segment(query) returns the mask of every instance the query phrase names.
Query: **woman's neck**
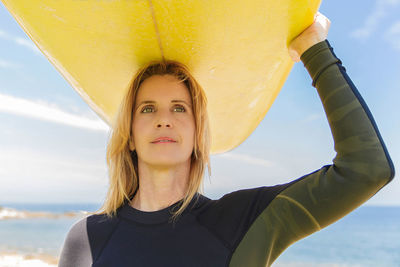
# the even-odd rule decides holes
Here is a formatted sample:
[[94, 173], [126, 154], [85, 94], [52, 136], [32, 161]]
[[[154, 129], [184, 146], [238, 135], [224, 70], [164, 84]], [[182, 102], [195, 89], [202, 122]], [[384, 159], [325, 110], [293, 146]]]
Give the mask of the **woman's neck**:
[[135, 195], [130, 204], [134, 208], [143, 211], [155, 211], [163, 209], [175, 203], [183, 198], [187, 189], [190, 170], [190, 161], [173, 167], [165, 168], [155, 168], [139, 161], [139, 187]]

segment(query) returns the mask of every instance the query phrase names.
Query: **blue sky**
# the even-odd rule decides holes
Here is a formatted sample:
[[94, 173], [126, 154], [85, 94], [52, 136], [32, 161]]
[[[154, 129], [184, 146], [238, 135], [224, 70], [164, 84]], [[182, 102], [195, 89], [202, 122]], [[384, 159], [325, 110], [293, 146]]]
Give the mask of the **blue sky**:
[[[77, 202], [103, 202], [108, 185], [105, 152], [108, 135], [108, 128], [87, 105], [41, 53], [13, 19], [4, 6], [0, 5], [0, 204], [8, 202], [43, 202], [54, 203]], [[281, 92], [263, 121], [246, 141], [228, 153], [211, 157], [212, 176], [204, 178], [205, 194], [214, 199], [234, 190], [288, 182], [332, 162], [335, 155], [331, 133], [319, 98], [304, 67], [301, 62], [295, 64]], [[332, 21], [328, 38], [336, 54], [342, 61], [348, 73], [368, 105], [376, 121], [396, 168], [400, 167], [400, 118], [400, 91], [400, 17], [400, 0], [379, 0], [363, 1], [363, 6], [356, 5], [356, 1], [324, 1], [319, 10]], [[400, 205], [400, 179], [395, 179], [365, 204], [367, 205]]]

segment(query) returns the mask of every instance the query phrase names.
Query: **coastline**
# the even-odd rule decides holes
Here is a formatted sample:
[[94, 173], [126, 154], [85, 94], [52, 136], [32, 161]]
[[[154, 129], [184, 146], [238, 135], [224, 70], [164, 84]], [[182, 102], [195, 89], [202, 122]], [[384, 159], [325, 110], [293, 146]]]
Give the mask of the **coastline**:
[[84, 216], [89, 214], [89, 212], [85, 211], [70, 211], [61, 213], [57, 213], [42, 211], [35, 211], [17, 210], [17, 209], [0, 206], [0, 220], [17, 219], [39, 218], [58, 219], [58, 218], [67, 217], [71, 217], [69, 218]]

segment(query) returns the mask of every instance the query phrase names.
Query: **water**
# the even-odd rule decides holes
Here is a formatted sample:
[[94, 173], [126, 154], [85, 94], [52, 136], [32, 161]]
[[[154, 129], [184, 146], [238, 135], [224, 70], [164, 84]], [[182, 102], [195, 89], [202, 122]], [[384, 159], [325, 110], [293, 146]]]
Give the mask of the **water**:
[[365, 206], [356, 210], [337, 222], [306, 238], [294, 244], [285, 251], [278, 259], [275, 263], [277, 266], [281, 263], [295, 262], [315, 264], [331, 266], [359, 266], [389, 267], [400, 266], [400, 207], [377, 207]]
[[[400, 266], [400, 207], [381, 207], [363, 206], [332, 225], [290, 246], [276, 261], [272, 266], [305, 266], [309, 267], [316, 266], [332, 267], [345, 266], [387, 267]], [[81, 218], [71, 217], [62, 217], [57, 219], [41, 218], [0, 220], [0, 253], [7, 251], [15, 251], [19, 253], [41, 253], [58, 257], [66, 235], [72, 224]], [[16, 204], [8, 203], [1, 206], [20, 210], [35, 211], [46, 211], [56, 213], [85, 210], [94, 211], [99, 208], [101, 204]]]
[[[12, 219], [0, 220], [0, 252], [13, 251], [25, 254], [40, 253], [46, 254], [58, 257], [60, 253], [66, 235], [73, 223], [80, 219], [80, 217], [61, 217], [56, 219], [46, 218]], [[76, 211], [96, 211], [100, 206], [100, 204], [23, 204], [5, 203], [0, 206], [12, 208], [22, 211], [34, 211], [32, 212], [42, 211], [61, 214], [67, 212]]]

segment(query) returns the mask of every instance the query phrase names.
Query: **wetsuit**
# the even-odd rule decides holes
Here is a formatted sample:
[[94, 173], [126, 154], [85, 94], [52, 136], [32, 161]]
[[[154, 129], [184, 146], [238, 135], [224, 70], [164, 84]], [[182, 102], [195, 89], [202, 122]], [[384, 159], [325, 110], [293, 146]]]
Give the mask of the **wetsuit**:
[[105, 215], [91, 215], [74, 224], [67, 235], [59, 262], [59, 267], [106, 266], [174, 267], [189, 266], [219, 267], [226, 266], [248, 267], [269, 266], [292, 243], [336, 221], [368, 200], [394, 177], [394, 168], [371, 114], [327, 40], [314, 45], [301, 55], [301, 59], [312, 78], [312, 85], [317, 88], [325, 110], [334, 139], [336, 154], [332, 164], [285, 184], [241, 190], [230, 193], [217, 200], [212, 200], [200, 194], [191, 202], [175, 225], [168, 222], [170, 215], [169, 210], [180, 205], [179, 201], [168, 208], [152, 212], [145, 212], [132, 208], [125, 202], [118, 210], [118, 216], [113, 219], [106, 219]]

